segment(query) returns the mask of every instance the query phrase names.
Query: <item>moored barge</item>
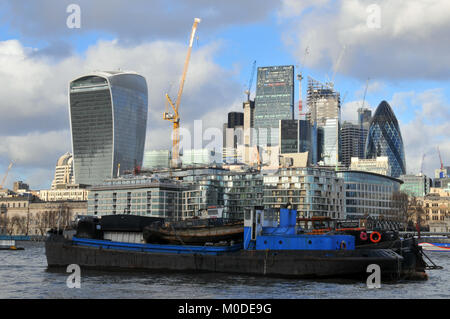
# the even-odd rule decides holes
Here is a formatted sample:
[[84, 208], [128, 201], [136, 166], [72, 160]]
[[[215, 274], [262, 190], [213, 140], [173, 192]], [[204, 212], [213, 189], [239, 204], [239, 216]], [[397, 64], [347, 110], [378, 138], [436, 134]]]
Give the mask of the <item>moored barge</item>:
[[46, 242], [46, 254], [49, 267], [64, 267], [70, 264], [77, 264], [82, 268], [125, 270], [179, 271], [195, 272], [199, 271], [302, 278], [368, 278], [367, 267], [372, 264], [380, 265], [382, 278], [388, 280], [406, 278], [418, 273], [425, 274], [419, 259], [420, 255], [412, 261], [391, 249], [375, 249], [367, 248], [355, 249], [355, 237], [348, 235], [311, 235], [299, 234], [296, 228], [296, 210], [280, 209], [279, 216], [274, 216], [273, 212], [265, 212], [261, 209], [249, 210], [245, 215], [243, 237], [241, 242], [206, 243], [202, 245], [165, 244], [124, 242], [94, 238], [79, 238], [75, 236], [69, 239], [58, 233], [50, 234]]

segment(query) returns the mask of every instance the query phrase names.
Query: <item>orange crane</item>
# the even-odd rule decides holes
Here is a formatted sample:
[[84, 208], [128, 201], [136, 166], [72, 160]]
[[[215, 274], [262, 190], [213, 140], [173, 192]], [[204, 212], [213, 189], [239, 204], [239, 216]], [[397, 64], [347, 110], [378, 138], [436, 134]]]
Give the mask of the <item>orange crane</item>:
[[172, 149], [172, 167], [179, 167], [179, 132], [180, 122], [179, 109], [181, 97], [188, 68], [191, 52], [196, 31], [198, 23], [201, 21], [199, 18], [195, 18], [190, 38], [188, 51], [186, 58], [179, 88], [176, 102], [174, 104], [166, 92], [166, 99], [173, 109], [173, 113], [169, 113], [167, 102], [166, 105], [166, 112], [163, 113], [163, 119], [173, 122], [173, 131], [172, 138], [173, 142]]
[[2, 189], [4, 184], [5, 184], [8, 174], [13, 165], [13, 164], [12, 160], [8, 167], [4, 177], [3, 177], [2, 181], [0, 185], [0, 189]]

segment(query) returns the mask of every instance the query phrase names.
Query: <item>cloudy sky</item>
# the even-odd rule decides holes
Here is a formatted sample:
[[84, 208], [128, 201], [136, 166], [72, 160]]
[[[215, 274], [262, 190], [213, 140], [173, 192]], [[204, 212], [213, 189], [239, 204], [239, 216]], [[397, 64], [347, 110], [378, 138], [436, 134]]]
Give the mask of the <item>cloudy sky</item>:
[[[169, 148], [170, 123], [162, 120], [165, 93], [176, 95], [194, 17], [201, 18], [186, 81], [181, 108], [182, 126], [189, 129], [195, 120], [203, 120], [203, 127], [222, 127], [228, 111], [240, 111], [254, 59], [258, 66], [277, 65], [294, 65], [305, 74], [321, 81], [332, 79], [344, 99], [342, 114], [344, 120], [356, 120], [356, 109], [361, 106], [367, 79], [369, 79], [365, 105], [374, 110], [383, 99], [389, 102], [398, 118], [405, 146], [408, 172], [419, 173], [422, 158], [425, 153], [424, 172], [432, 176], [439, 166], [438, 145], [445, 165], [450, 164], [450, 0], [269, 0], [220, 1], [202, 0], [34, 0], [1, 0], [0, 10], [0, 179], [11, 160], [15, 161], [6, 183], [10, 188], [14, 180], [27, 181], [33, 189], [49, 188], [57, 158], [71, 149], [67, 91], [68, 82], [79, 75], [96, 70], [134, 70], [146, 77], [149, 90], [149, 112], [146, 150]], [[67, 10], [72, 3], [80, 7], [80, 28], [68, 28], [73, 11]]]

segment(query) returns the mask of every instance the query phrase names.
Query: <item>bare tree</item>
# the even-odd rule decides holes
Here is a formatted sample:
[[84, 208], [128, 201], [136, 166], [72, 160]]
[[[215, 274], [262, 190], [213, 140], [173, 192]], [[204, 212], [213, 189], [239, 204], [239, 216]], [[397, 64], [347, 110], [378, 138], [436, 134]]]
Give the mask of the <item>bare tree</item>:
[[395, 191], [392, 196], [393, 206], [393, 210], [396, 211], [397, 216], [396, 220], [404, 225], [404, 229], [406, 232], [408, 223], [411, 219], [414, 214], [410, 209], [410, 202], [408, 194], [405, 193], [400, 191]]

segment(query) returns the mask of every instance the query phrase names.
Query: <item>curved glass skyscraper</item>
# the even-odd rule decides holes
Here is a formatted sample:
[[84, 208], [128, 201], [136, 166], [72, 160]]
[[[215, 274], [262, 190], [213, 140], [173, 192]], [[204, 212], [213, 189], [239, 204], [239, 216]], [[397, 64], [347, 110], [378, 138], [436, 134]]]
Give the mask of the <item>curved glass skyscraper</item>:
[[380, 156], [387, 156], [388, 159], [392, 177], [398, 177], [401, 175], [406, 173], [406, 169], [404, 147], [398, 122], [390, 106], [386, 101], [382, 101], [376, 110], [370, 124], [365, 147], [366, 159], [373, 159]]
[[120, 171], [131, 170], [136, 166], [142, 166], [143, 155], [146, 133], [148, 100], [147, 91], [147, 85], [144, 77], [132, 72], [110, 71], [91, 74], [80, 77], [70, 82], [69, 91], [69, 110], [70, 114], [74, 165], [74, 173], [75, 183], [92, 185], [101, 183], [106, 179], [116, 177], [120, 166]]

